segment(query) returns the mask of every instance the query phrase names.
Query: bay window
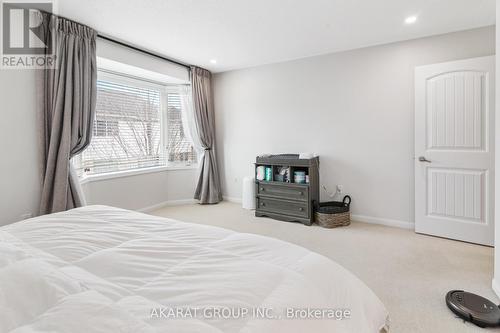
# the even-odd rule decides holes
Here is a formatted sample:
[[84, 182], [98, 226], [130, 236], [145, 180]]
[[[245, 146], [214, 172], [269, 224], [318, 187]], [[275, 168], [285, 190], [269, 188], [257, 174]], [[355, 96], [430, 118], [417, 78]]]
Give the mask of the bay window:
[[160, 167], [187, 167], [195, 165], [197, 161], [197, 153], [189, 137], [183, 117], [190, 95], [190, 87], [182, 84], [162, 84], [143, 79], [100, 70], [98, 74], [96, 111], [91, 144], [83, 153], [76, 157], [74, 163], [79, 175], [84, 176]]

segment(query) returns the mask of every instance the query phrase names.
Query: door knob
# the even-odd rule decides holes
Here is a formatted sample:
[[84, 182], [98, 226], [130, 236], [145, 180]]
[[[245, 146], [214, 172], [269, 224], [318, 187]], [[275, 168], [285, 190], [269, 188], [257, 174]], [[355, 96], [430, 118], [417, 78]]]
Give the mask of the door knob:
[[431, 161], [426, 159], [424, 156], [421, 156], [417, 159], [421, 162], [432, 163]]

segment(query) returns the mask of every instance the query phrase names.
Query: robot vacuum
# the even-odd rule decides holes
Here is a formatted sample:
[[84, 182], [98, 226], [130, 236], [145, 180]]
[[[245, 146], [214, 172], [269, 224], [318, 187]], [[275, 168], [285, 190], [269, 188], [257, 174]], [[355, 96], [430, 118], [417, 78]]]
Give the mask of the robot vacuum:
[[483, 328], [486, 327], [493, 327], [500, 326], [500, 308], [489, 300], [478, 295], [460, 290], [453, 290], [448, 292], [445, 298], [446, 299], [446, 303], [449, 309], [461, 318]]

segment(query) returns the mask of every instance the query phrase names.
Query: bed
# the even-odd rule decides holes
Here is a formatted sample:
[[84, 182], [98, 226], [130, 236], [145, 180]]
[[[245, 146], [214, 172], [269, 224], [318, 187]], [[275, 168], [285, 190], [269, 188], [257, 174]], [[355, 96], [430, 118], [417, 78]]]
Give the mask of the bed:
[[224, 229], [172, 220], [105, 206], [89, 206], [61, 213], [44, 216], [0, 227], [0, 332], [233, 332], [379, 332], [387, 329], [388, 314], [380, 300], [366, 285], [341, 266], [322, 256], [300, 247], [275, 239], [249, 234], [237, 233]]

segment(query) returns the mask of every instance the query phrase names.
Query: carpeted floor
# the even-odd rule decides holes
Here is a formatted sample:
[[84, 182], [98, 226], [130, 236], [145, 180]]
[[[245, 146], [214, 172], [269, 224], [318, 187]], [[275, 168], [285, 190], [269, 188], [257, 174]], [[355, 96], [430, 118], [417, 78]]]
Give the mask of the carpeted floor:
[[152, 214], [184, 221], [217, 226], [241, 232], [253, 233], [278, 238], [299, 245], [326, 256], [342, 265], [363, 280], [379, 297], [389, 310], [391, 318], [391, 332], [399, 333], [412, 332], [500, 332], [500, 329], [481, 329], [454, 317], [444, 304], [444, 296], [449, 289], [462, 289], [475, 292], [497, 302], [499, 302], [491, 288], [491, 282], [493, 271], [493, 248], [416, 234], [407, 230], [354, 222], [348, 227], [333, 229], [324, 229], [317, 226], [309, 227], [299, 224], [282, 222], [264, 218], [255, 218], [252, 211], [245, 210], [236, 204], [225, 202], [220, 204], [207, 206], [193, 205], [166, 207], [150, 213]]

